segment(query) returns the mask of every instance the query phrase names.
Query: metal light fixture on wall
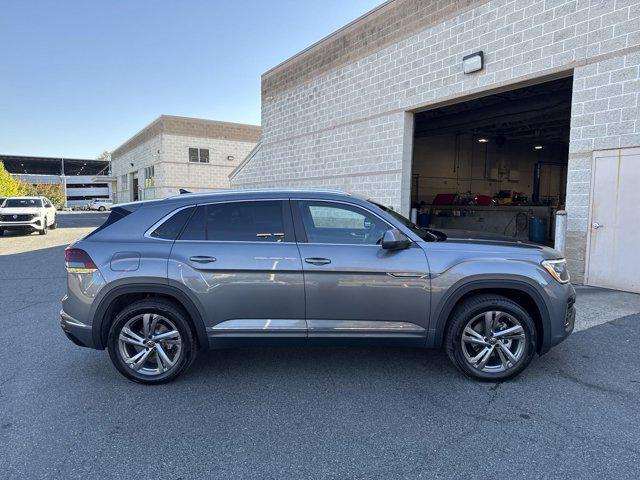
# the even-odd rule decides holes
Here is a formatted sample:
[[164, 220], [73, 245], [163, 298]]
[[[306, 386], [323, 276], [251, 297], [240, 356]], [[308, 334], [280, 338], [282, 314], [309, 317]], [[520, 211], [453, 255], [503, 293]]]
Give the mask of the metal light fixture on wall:
[[482, 70], [484, 66], [484, 56], [483, 51], [479, 51], [472, 54], [463, 57], [463, 70], [464, 74], [468, 74], [476, 72]]
[[229, 156], [227, 156], [227, 160], [230, 161], [236, 160], [235, 159], [235, 157], [231, 155]]

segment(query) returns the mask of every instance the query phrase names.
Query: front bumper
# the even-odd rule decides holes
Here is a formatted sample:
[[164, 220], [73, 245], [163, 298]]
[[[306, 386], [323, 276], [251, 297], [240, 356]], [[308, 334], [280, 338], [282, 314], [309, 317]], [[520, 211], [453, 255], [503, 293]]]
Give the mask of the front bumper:
[[544, 339], [540, 353], [544, 353], [567, 338], [574, 330], [576, 314], [575, 304], [576, 300], [576, 293], [574, 287], [569, 283], [560, 285], [554, 284], [550, 313], [550, 320], [549, 331], [545, 332]]
[[42, 229], [42, 220], [39, 218], [28, 221], [19, 221], [13, 222], [9, 221], [0, 221], [0, 228], [6, 230], [30, 230], [34, 231]]
[[64, 312], [64, 310], [60, 310], [60, 326], [67, 337], [76, 345], [89, 348], [95, 348], [94, 345], [92, 335], [92, 329], [91, 325], [85, 325]]

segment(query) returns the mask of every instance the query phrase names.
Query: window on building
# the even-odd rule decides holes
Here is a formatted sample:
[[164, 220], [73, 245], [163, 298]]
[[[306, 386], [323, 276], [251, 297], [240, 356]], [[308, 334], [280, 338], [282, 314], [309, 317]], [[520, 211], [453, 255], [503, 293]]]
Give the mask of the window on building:
[[196, 163], [209, 163], [209, 150], [207, 149], [189, 148], [189, 162]]
[[355, 206], [329, 202], [299, 201], [300, 210], [308, 242], [313, 243], [350, 244], [374, 245], [378, 243], [389, 226], [377, 216], [365, 210]]
[[236, 241], [240, 242], [247, 241], [280, 242], [284, 240], [283, 206], [281, 200], [280, 201], [234, 202], [200, 206], [188, 222], [180, 238], [182, 240]]
[[121, 190], [124, 191], [128, 190], [128, 176], [129, 175], [125, 174], [121, 176]]
[[145, 187], [154, 187], [155, 185], [155, 175], [154, 166], [149, 166], [151, 167], [146, 167], [144, 171], [145, 179]]

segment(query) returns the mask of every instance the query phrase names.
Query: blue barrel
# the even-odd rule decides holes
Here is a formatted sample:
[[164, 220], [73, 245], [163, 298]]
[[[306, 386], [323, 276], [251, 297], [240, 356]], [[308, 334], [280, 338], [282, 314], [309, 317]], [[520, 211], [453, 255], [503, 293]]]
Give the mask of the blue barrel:
[[424, 213], [420, 213], [417, 218], [418, 222], [418, 226], [423, 227], [428, 227], [431, 222], [431, 215], [429, 214]]
[[540, 243], [546, 242], [546, 220], [543, 218], [533, 217], [529, 217], [528, 235], [529, 241]]

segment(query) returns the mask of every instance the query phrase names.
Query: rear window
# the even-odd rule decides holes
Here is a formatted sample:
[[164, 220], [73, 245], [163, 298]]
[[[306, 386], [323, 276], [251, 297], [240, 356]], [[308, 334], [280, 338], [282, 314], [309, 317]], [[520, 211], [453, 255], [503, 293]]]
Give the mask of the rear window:
[[111, 208], [109, 216], [103, 224], [94, 230], [85, 237], [83, 238], [87, 238], [115, 223], [128, 215], [132, 212], [124, 208], [115, 207], [117, 208]]
[[207, 205], [198, 207], [196, 211], [187, 224], [180, 237], [181, 240], [237, 241], [279, 242], [284, 240], [283, 202], [279, 201], [252, 201], [250, 202], [233, 202]]
[[35, 207], [39, 208], [42, 207], [42, 201], [39, 199], [14, 199], [10, 198], [5, 201], [4, 208], [31, 208]]
[[195, 209], [193, 206], [179, 211], [174, 214], [153, 231], [150, 235], [155, 238], [170, 240], [174, 240], [179, 236], [182, 229], [189, 218], [193, 213]]

